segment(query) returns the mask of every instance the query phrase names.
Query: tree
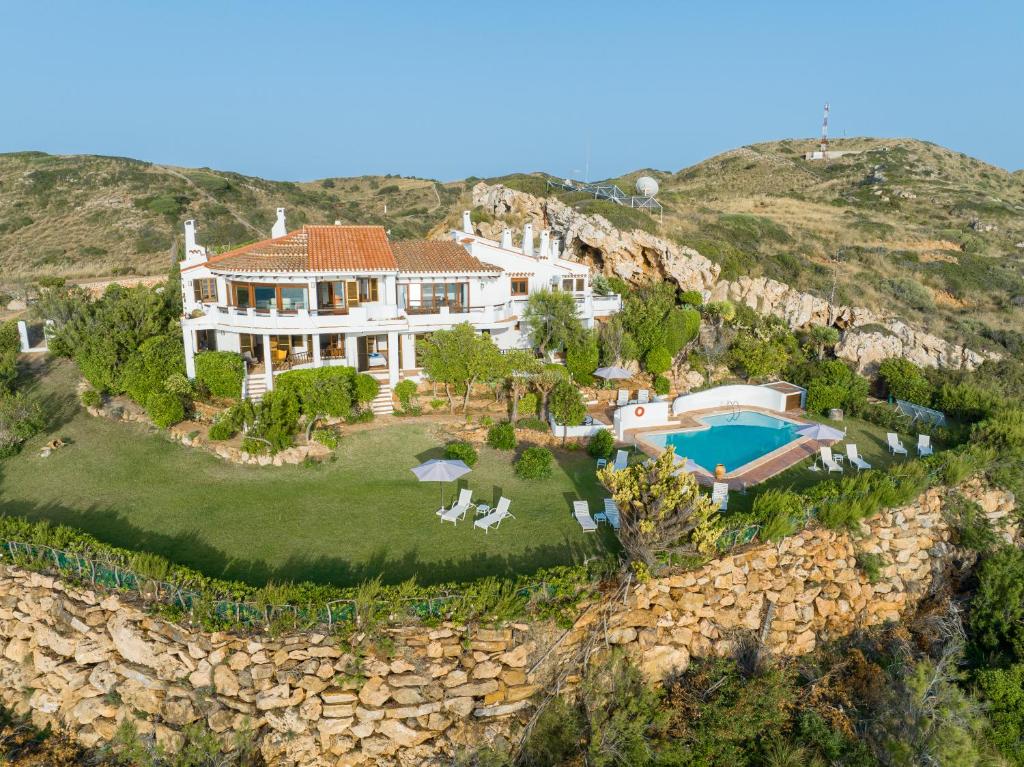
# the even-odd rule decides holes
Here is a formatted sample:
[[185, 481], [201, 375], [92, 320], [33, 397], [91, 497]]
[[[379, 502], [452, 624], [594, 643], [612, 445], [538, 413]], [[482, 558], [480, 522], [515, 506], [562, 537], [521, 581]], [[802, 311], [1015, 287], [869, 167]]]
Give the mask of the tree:
[[614, 467], [608, 466], [598, 472], [598, 477], [611, 491], [619, 509], [621, 518], [620, 540], [630, 559], [648, 568], [670, 560], [675, 556], [713, 553], [722, 528], [719, 511], [707, 495], [701, 493], [692, 474], [678, 471], [673, 448], [669, 448], [656, 459], [615, 471]]
[[510, 396], [510, 419], [512, 423], [518, 422], [518, 410], [520, 400], [532, 384], [532, 380], [542, 367], [528, 350], [513, 350], [502, 355], [504, 381]]
[[523, 316], [532, 341], [542, 355], [546, 355], [551, 351], [564, 348], [574, 339], [582, 333], [583, 327], [577, 313], [575, 297], [571, 293], [559, 291], [541, 290], [530, 295]]
[[625, 330], [620, 315], [614, 315], [606, 322], [600, 325], [598, 333], [601, 364], [610, 366], [637, 359], [638, 354], [636, 344], [629, 332]]
[[576, 382], [582, 385], [591, 385], [593, 381], [593, 373], [599, 365], [599, 353], [597, 332], [593, 330], [584, 330], [568, 344], [566, 351], [566, 367]]
[[180, 335], [159, 335], [146, 340], [139, 347], [125, 362], [119, 380], [119, 388], [124, 391], [145, 408], [151, 393], [165, 391], [165, 381], [174, 373], [185, 375], [184, 351]]
[[751, 333], [745, 332], [737, 337], [730, 350], [730, 357], [733, 365], [743, 369], [747, 381], [777, 375], [787, 364], [789, 360], [789, 352], [781, 342], [775, 339], [768, 339], [762, 340]]
[[819, 372], [810, 382], [807, 388], [806, 408], [809, 412], [824, 413], [833, 408], [844, 408], [851, 412], [857, 412], [866, 402], [869, 386], [867, 380], [858, 375], [840, 360], [830, 360], [821, 363], [818, 368]]
[[532, 384], [537, 390], [541, 397], [541, 412], [546, 421], [550, 415], [549, 406], [549, 398], [554, 388], [561, 382], [567, 378], [568, 374], [563, 366], [555, 364], [545, 365], [541, 371], [532, 378]]
[[[579, 390], [571, 381], [563, 379], [555, 386], [551, 396], [551, 413], [557, 423], [567, 427], [582, 424], [586, 415], [586, 406]], [[562, 442], [564, 444], [566, 436], [564, 430]]]
[[879, 376], [884, 382], [888, 393], [895, 398], [926, 406], [930, 405], [932, 394], [932, 386], [918, 366], [908, 360], [901, 358], [890, 358], [883, 361], [879, 367]]
[[450, 410], [454, 410], [453, 386], [463, 394], [463, 412], [467, 410], [473, 386], [478, 383], [493, 380], [500, 376], [503, 366], [500, 352], [489, 335], [478, 335], [470, 323], [462, 323], [449, 330], [441, 330], [433, 333], [423, 346], [423, 368], [429, 377], [444, 384]]
[[818, 360], [824, 359], [826, 350], [835, 346], [839, 341], [840, 336], [838, 331], [835, 327], [824, 325], [812, 325], [808, 331], [806, 337], [806, 346], [814, 352]]
[[672, 362], [672, 356], [668, 350], [663, 347], [655, 347], [648, 352], [644, 360], [647, 371], [653, 375], [657, 376], [666, 372], [670, 369]]
[[24, 441], [35, 434], [43, 427], [44, 421], [42, 411], [38, 404], [21, 393], [0, 392], [0, 458], [9, 456], [17, 452]]
[[16, 321], [8, 321], [0, 325], [0, 391], [12, 388], [17, 375], [17, 356], [20, 350], [20, 339]]

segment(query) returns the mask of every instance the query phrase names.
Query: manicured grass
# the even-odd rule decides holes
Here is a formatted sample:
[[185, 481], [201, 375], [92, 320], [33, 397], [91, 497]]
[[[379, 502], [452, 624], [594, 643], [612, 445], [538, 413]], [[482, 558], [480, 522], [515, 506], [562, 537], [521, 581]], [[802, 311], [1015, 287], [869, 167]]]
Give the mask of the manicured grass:
[[[607, 529], [585, 537], [571, 515], [571, 500], [585, 498], [596, 512], [604, 495], [594, 476], [594, 461], [584, 452], [557, 451], [554, 475], [548, 480], [522, 481], [512, 473], [512, 454], [481, 448], [479, 464], [464, 479], [477, 500], [494, 504], [502, 494], [511, 499], [514, 517], [487, 534], [471, 525], [471, 516], [453, 527], [434, 516], [440, 502], [437, 483], [418, 483], [409, 469], [425, 460], [442, 456], [443, 443], [428, 423], [411, 420], [344, 436], [335, 462], [314, 466], [252, 467], [229, 464], [204, 451], [185, 448], [144, 427], [94, 418], [78, 408], [73, 391], [78, 372], [67, 362], [49, 363], [31, 387], [56, 417], [45, 435], [36, 436], [21, 454], [0, 463], [0, 512], [68, 524], [120, 547], [154, 552], [213, 576], [244, 580], [253, 584], [305, 580], [349, 586], [379, 576], [390, 584], [414, 577], [422, 584], [531, 572], [539, 568], [582, 561], [617, 545]], [[70, 444], [42, 460], [37, 448], [56, 435]], [[456, 495], [456, 482], [444, 487], [447, 503]]]
[[[844, 474], [858, 471], [846, 459], [846, 443], [856, 443], [860, 456], [875, 469], [883, 469], [895, 462], [901, 462], [909, 459], [891, 455], [888, 450], [886, 436], [888, 429], [859, 419], [848, 417], [841, 423], [835, 423], [823, 418], [808, 416], [808, 420], [816, 420], [847, 432], [846, 439], [833, 446], [833, 453], [844, 455]], [[736, 491], [730, 495], [729, 513], [750, 511], [754, 500], [759, 493], [771, 488], [788, 488], [800, 492], [829, 478], [837, 478], [840, 474], [810, 470], [816, 459], [810, 458], [742, 493]], [[900, 434], [900, 438], [912, 458], [916, 453], [915, 448], [917, 435]]]

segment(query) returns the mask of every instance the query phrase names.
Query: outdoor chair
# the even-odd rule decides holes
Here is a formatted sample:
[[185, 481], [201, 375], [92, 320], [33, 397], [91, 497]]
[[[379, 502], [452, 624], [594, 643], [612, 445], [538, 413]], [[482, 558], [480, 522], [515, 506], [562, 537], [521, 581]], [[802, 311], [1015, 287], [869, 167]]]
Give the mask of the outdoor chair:
[[447, 510], [442, 510], [440, 516], [442, 521], [450, 521], [455, 525], [459, 519], [464, 519], [471, 505], [471, 492], [467, 487], [460, 491], [459, 501]]
[[619, 389], [617, 393], [616, 406], [626, 406], [629, 402], [629, 391], [624, 389]]
[[607, 466], [608, 462], [606, 458], [598, 458], [596, 464], [596, 468], [599, 470]]
[[620, 471], [626, 469], [628, 465], [628, 454], [626, 450], [617, 450], [615, 461], [613, 467], [615, 471]]
[[858, 470], [865, 469], [872, 469], [871, 465], [862, 458], [861, 458], [856, 444], [850, 443], [846, 445], [847, 456], [851, 464], [855, 466]]
[[464, 507], [468, 508], [471, 504], [471, 490], [468, 488], [461, 488], [457, 501], [453, 503], [451, 507], [447, 509], [443, 507], [436, 512], [439, 517], [459, 507]]
[[485, 516], [474, 521], [474, 526], [484, 529], [486, 534], [491, 527], [497, 528], [505, 518], [515, 518], [508, 510], [511, 501], [505, 497], [501, 497], [496, 508], [491, 512]]
[[727, 510], [728, 506], [729, 484], [716, 482], [713, 484], [712, 495], [712, 502], [716, 504], [721, 511]]
[[603, 515], [605, 519], [615, 531], [620, 528], [620, 512], [613, 498], [606, 498], [604, 501], [604, 508]]
[[897, 434], [891, 432], [887, 434], [887, 442], [890, 453], [894, 454], [907, 456], [908, 452], [901, 442]]
[[830, 472], [837, 472], [842, 473], [843, 469], [835, 459], [832, 454], [831, 448], [827, 446], [822, 446], [820, 449], [820, 457], [825, 468]]
[[573, 514], [585, 533], [590, 532], [595, 532], [597, 529], [597, 524], [591, 516], [589, 510], [589, 506], [586, 500], [580, 500], [573, 503]]
[[927, 456], [933, 454], [933, 448], [930, 441], [930, 435], [923, 434], [919, 434], [917, 446], [917, 450], [918, 456]]
[[640, 404], [646, 404], [650, 403], [649, 390], [643, 389], [638, 390], [637, 403]]

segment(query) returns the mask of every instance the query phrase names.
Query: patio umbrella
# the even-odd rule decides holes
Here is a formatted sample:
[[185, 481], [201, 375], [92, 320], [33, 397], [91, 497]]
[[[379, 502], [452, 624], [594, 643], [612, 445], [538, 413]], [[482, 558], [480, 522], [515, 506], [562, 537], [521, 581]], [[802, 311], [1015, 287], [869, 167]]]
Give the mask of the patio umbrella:
[[818, 441], [837, 441], [845, 438], [845, 432], [823, 424], [816, 423], [799, 429], [796, 433], [801, 436], [809, 438]]
[[472, 470], [462, 460], [432, 459], [412, 469], [419, 481], [438, 482], [441, 496], [441, 507], [444, 508], [443, 495], [443, 483], [453, 481]]
[[594, 371], [593, 375], [607, 380], [620, 379], [628, 379], [632, 377], [632, 373], [628, 370], [620, 367], [610, 366], [612, 367], [601, 367]]

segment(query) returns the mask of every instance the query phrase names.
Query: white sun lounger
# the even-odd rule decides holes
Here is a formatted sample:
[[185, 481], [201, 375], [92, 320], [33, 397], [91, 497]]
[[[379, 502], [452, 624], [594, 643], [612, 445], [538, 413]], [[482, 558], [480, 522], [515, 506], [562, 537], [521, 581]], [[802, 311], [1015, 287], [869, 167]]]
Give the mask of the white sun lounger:
[[603, 514], [604, 518], [611, 526], [615, 530], [620, 529], [620, 512], [613, 498], [606, 498], [604, 501], [604, 509]]
[[613, 467], [615, 471], [621, 471], [628, 467], [628, 452], [625, 450], [618, 450], [616, 454], [614, 465]]
[[617, 393], [616, 406], [624, 406], [628, 404], [629, 400], [629, 390], [619, 389]]
[[833, 457], [831, 448], [827, 446], [822, 446], [820, 449], [820, 456], [823, 464], [830, 473], [834, 471], [842, 473], [843, 469]]
[[649, 394], [649, 390], [641, 389], [638, 391], [637, 404], [648, 404], [650, 400]]
[[862, 458], [860, 456], [856, 444], [848, 443], [846, 447], [847, 456], [851, 464], [855, 466], [858, 470], [865, 469], [871, 469], [871, 465]]
[[917, 446], [917, 452], [919, 456], [927, 456], [933, 454], [933, 448], [930, 441], [930, 435], [923, 434], [919, 434]]
[[438, 516], [442, 516], [459, 507], [464, 506], [468, 508], [471, 504], [471, 490], [467, 488], [461, 488], [458, 499], [448, 510], [443, 507], [436, 512]]
[[485, 516], [474, 521], [474, 526], [485, 530], [485, 534], [492, 527], [497, 528], [505, 518], [515, 518], [508, 510], [511, 501], [505, 497], [501, 497], [496, 508]]
[[573, 502], [573, 514], [585, 533], [588, 532], [595, 532], [597, 529], [597, 524], [591, 516], [589, 510], [589, 506], [586, 500], [581, 500]]
[[899, 439], [898, 434], [889, 432], [891, 433], [887, 433], [887, 439], [888, 447], [891, 453], [904, 456], [908, 455], [907, 449], [903, 445]]
[[716, 482], [713, 484], [712, 497], [712, 502], [716, 504], [721, 511], [727, 510], [728, 502], [729, 487], [728, 483], [722, 483]]
[[463, 519], [469, 509], [472, 505], [471, 498], [471, 491], [467, 488], [460, 491], [459, 501], [447, 510], [442, 510], [440, 517], [442, 521], [448, 521], [456, 524], [459, 519]]

